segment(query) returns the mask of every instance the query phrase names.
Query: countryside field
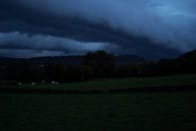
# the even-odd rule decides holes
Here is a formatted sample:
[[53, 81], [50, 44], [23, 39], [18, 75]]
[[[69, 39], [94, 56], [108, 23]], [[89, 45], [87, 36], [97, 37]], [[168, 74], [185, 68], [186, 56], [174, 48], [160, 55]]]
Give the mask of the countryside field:
[[[133, 92], [116, 93], [84, 94], [71, 94], [65, 93], [49, 94], [33, 93], [29, 94], [23, 93], [21, 94], [0, 92], [0, 130], [3, 131], [45, 131], [43, 130], [52, 131], [61, 131], [65, 130], [72, 131], [118, 131], [122, 130], [139, 131], [175, 131], [173, 130], [181, 131], [196, 130], [196, 107], [195, 103], [196, 97], [196, 90], [189, 91], [174, 92], [156, 92], [152, 93], [148, 92], [137, 93]], [[33, 86], [30, 84], [23, 85], [19, 88], [25, 88], [46, 89], [50, 88], [55, 89], [65, 89], [81, 90], [98, 89], [102, 90], [109, 89], [134, 88], [145, 88], [161, 86], [163, 88], [169, 86], [178, 86], [182, 85], [185, 87], [196, 85], [196, 75], [175, 75], [177, 76], [172, 76], [145, 78], [135, 78], [113, 79], [106, 79], [84, 82], [68, 83], [55, 85], [51, 84], [38, 84]]]
[[130, 94], [88, 95], [46, 95], [36, 94], [32, 95], [22, 94], [0, 94], [0, 131], [43, 131], [45, 130], [50, 131], [61, 131], [65, 130], [72, 131], [119, 131], [123, 130], [138, 131], [175, 131], [173, 130], [182, 131], [196, 130], [196, 107], [195, 103], [196, 97], [196, 92], [186, 92], [182, 93], [152, 93], [146, 94], [142, 93]]
[[142, 77], [138, 78], [138, 77], [129, 78], [109, 79], [104, 79], [89, 81], [81, 82], [65, 83], [61, 83], [56, 85], [52, 84], [39, 84], [39, 83], [35, 85], [27, 84], [29, 83], [17, 87], [24, 88], [40, 88], [45, 89], [49, 88], [60, 89], [81, 89], [85, 90], [92, 89], [110, 89], [129, 88], [135, 88], [154, 87], [174, 86], [189, 86], [196, 85], [196, 75], [194, 74], [187, 74], [185, 75], [174, 75], [170, 76], [154, 77]]

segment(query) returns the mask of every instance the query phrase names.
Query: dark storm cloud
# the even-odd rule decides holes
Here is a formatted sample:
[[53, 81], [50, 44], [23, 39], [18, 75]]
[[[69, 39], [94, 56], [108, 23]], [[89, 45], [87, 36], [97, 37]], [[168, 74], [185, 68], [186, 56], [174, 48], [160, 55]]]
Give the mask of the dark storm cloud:
[[[0, 55], [7, 56], [12, 56], [21, 57], [31, 57], [39, 56], [36, 54], [40, 54], [40, 56], [41, 56], [45, 55], [40, 53], [46, 52], [49, 54], [50, 51], [52, 56], [56, 53], [63, 55], [72, 54], [79, 54], [91, 51], [99, 50], [103, 50], [116, 54], [131, 54], [136, 54], [148, 59], [150, 58], [152, 59], [156, 59], [162, 57], [169, 57], [179, 55], [176, 51], [171, 49], [163, 48], [160, 46], [146, 45], [142, 47], [141, 46], [142, 42], [141, 44], [132, 44], [132, 48], [131, 46], [123, 46], [116, 44], [112, 43], [114, 44], [103, 42], [86, 42], [78, 41], [61, 37], [57, 37], [49, 35], [29, 35], [25, 33], [13, 32], [11, 32], [7, 33], [0, 33]], [[30, 50], [29, 55], [21, 55], [28, 52]]]
[[[159, 0], [14, 0], [7, 0], [5, 1], [0, 1], [0, 23], [1, 41], [5, 40], [0, 46], [1, 49], [5, 48], [20, 49], [28, 49], [56, 51], [71, 52], [79, 52], [77, 46], [80, 47], [85, 48], [91, 44], [94, 49], [103, 49], [118, 52], [138, 54], [142, 54], [142, 56], [148, 56], [158, 55], [163, 56], [176, 54], [196, 48], [195, 42], [196, 24], [195, 10], [196, 2], [193, 0], [167, 0], [163, 1]], [[55, 39], [55, 42], [51, 40], [44, 44], [37, 43], [37, 39], [38, 35], [44, 43], [48, 37]], [[16, 34], [21, 41], [11, 41]], [[79, 45], [75, 44], [74, 48], [69, 46], [73, 44], [69, 41], [74, 41], [73, 43], [80, 43]], [[56, 44], [59, 39], [64, 44]], [[111, 45], [114, 44], [110, 49], [108, 45]], [[6, 38], [10, 41], [5, 42]], [[65, 48], [58, 48], [62, 46]]]
[[62, 52], [58, 51], [44, 51], [29, 49], [31, 50], [23, 49], [25, 50], [21, 49], [0, 49], [0, 56], [12, 57], [17, 58], [29, 58], [34, 57], [49, 56], [59, 56], [66, 55]]
[[9, 50], [11, 49], [16, 52], [15, 49], [21, 50], [17, 52], [27, 52], [24, 50], [34, 50], [38, 51], [38, 53], [42, 52], [42, 53], [54, 52], [63, 54], [82, 53], [90, 51], [101, 50], [106, 50], [110, 52], [110, 51], [115, 50], [119, 47], [118, 46], [113, 44], [105, 43], [90, 42], [88, 43], [86, 42], [84, 43], [80, 41], [73, 40], [60, 37], [56, 37], [48, 35], [47, 36], [43, 35], [36, 35], [30, 36], [27, 34], [22, 34], [18, 32], [13, 32], [9, 33], [0, 33], [0, 48], [1, 50], [6, 49], [4, 52]]
[[143, 36], [147, 37], [156, 42], [164, 44], [169, 47], [176, 48], [180, 50], [189, 50], [195, 47], [195, 35], [196, 29], [194, 29], [196, 20], [195, 12], [196, 12], [196, 0], [164, 0], [166, 1], [158, 0], [103, 0], [85, 0], [81, 1], [75, 0], [41, 0], [43, 1], [37, 0], [30, 1], [22, 0], [18, 0], [27, 5], [31, 6], [29, 7], [37, 8], [43, 11], [61, 16], [76, 16], [87, 19], [91, 22], [98, 23], [103, 23], [108, 25], [114, 29], [119, 29], [129, 33], [133, 35], [139, 36]]

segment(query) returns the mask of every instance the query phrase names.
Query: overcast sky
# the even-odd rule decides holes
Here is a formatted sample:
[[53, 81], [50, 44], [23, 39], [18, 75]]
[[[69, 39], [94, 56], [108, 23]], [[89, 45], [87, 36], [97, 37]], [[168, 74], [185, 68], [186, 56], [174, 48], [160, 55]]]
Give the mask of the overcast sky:
[[172, 57], [184, 52], [192, 50], [196, 48], [196, 0], [113, 0], [0, 0], [0, 56], [22, 57], [26, 57], [52, 55], [57, 55], [80, 54], [90, 51], [103, 50], [117, 54], [135, 54], [144, 57]]

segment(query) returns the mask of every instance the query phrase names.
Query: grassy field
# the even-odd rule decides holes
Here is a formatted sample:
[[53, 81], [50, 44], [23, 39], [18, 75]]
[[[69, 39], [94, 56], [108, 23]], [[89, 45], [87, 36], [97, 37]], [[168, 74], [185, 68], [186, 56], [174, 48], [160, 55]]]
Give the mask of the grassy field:
[[[191, 91], [180, 92], [150, 93], [146, 92], [140, 93], [128, 93], [126, 92], [122, 94], [118, 92], [113, 94], [61, 94], [28, 94], [6, 93], [0, 92], [0, 131], [65, 131], [63, 130], [72, 131], [139, 131], [183, 131], [196, 130], [196, 106], [195, 102], [196, 98], [196, 90]], [[110, 89], [133, 88], [157, 87], [178, 86], [188, 86], [192, 84], [193, 88], [196, 84], [196, 75], [177, 75], [175, 76], [143, 78], [133, 78], [111, 79], [105, 79], [85, 82], [63, 83], [57, 85], [49, 84], [37, 84], [33, 86], [29, 84], [25, 84], [21, 86], [16, 86], [21, 88], [62, 89], [86, 90], [93, 89]]]
[[37, 84], [33, 86], [30, 84], [25, 84], [18, 87], [27, 88], [41, 88], [48, 89], [46, 88], [65, 89], [87, 89], [85, 90], [92, 89], [109, 89], [128, 88], [134, 88], [139, 87], [137, 88], [144, 87], [153, 87], [160, 86], [158, 87], [171, 86], [177, 86], [182, 85], [180, 86], [196, 85], [196, 75], [192, 75], [188, 74], [190, 75], [175, 75], [171, 76], [155, 77], [149, 77], [133, 78], [129, 78], [111, 79], [105, 79], [90, 81], [82, 82], [66, 83], [62, 83], [57, 85], [49, 84]]
[[46, 95], [36, 94], [32, 95], [22, 94], [0, 94], [0, 130], [3, 131], [70, 131], [175, 131], [183, 131], [196, 130], [196, 106], [195, 102], [196, 98], [196, 92], [185, 92], [183, 93], [154, 93], [150, 94], [144, 93], [129, 94], [89, 95]]

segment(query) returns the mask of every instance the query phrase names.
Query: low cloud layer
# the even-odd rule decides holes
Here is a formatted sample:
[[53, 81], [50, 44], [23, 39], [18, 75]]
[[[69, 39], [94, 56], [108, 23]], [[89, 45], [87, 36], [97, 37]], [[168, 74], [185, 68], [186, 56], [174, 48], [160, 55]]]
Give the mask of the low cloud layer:
[[[16, 56], [18, 52], [25, 52], [33, 50], [36, 51], [35, 54], [47, 55], [51, 52], [51, 55], [55, 55], [62, 54], [60, 55], [71, 54], [79, 54], [91, 51], [101, 50], [105, 50], [109, 52], [118, 48], [118, 46], [113, 44], [105, 43], [90, 42], [88, 43], [74, 40], [58, 37], [51, 36], [37, 35], [30, 36], [27, 34], [22, 34], [18, 32], [12, 32], [10, 33], [0, 33], [0, 51], [3, 51], [5, 55], [6, 51], [8, 51], [12, 49], [16, 54]], [[20, 51], [16, 51], [17, 48]], [[2, 53], [0, 53], [0, 54], [4, 54]], [[14, 55], [14, 53], [11, 54]]]
[[25, 49], [0, 49], [0, 56], [3, 56], [17, 58], [27, 58], [38, 57], [53, 56], [59, 56], [66, 55], [62, 52], [58, 51], [45, 51], [37, 50], [29, 49], [31, 50]]
[[2, 50], [39, 50], [59, 52], [66, 54], [73, 53], [80, 53], [89, 51], [102, 49], [116, 53], [130, 53], [139, 55], [152, 57], [153, 55], [161, 57], [170, 56], [192, 50], [196, 48], [196, 0], [129, 0], [14, 0], [16, 1], [8, 0], [6, 1], [0, 1], [0, 49], [0, 56]]

